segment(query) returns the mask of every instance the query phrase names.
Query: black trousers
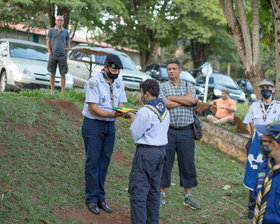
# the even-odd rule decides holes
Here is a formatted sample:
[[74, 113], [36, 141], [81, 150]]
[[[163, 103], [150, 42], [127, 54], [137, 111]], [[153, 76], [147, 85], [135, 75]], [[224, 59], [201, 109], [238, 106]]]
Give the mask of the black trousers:
[[161, 180], [161, 187], [165, 188], [170, 187], [171, 183], [171, 175], [176, 151], [178, 160], [180, 179], [180, 186], [186, 188], [191, 188], [197, 186], [198, 184], [196, 173], [195, 162], [195, 146], [192, 126], [188, 126], [181, 130], [176, 130], [169, 127], [168, 134], [168, 143], [165, 148], [166, 150], [166, 161], [163, 168], [163, 172]]
[[141, 145], [137, 147], [135, 156], [133, 160], [131, 172], [129, 178], [129, 187], [128, 191], [130, 195], [131, 221], [132, 224], [158, 224], [159, 222], [160, 193], [160, 182], [165, 155], [165, 151], [164, 147], [150, 146], [145, 146]]

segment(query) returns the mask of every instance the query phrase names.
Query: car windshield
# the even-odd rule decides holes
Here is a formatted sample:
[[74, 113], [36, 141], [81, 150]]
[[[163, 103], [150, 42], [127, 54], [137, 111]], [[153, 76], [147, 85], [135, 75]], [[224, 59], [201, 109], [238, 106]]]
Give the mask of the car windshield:
[[253, 88], [250, 82], [248, 80], [246, 83], [246, 88], [251, 91], [253, 91]]
[[235, 82], [229, 77], [225, 75], [214, 73], [216, 74], [212, 74], [214, 75], [214, 80], [215, 84], [218, 84], [224, 86], [233, 88], [237, 88], [237, 86]]
[[[188, 71], [185, 70], [181, 72], [180, 77], [181, 79], [189, 81], [193, 83], [196, 83], [196, 81], [193, 77]], [[161, 74], [162, 78], [167, 79], [168, 79], [168, 75], [167, 70], [165, 67], [161, 67], [160, 70], [161, 70]]]
[[[133, 71], [137, 71], [137, 69], [133, 62], [132, 61], [128, 56], [121, 54], [116, 55], [119, 57], [123, 65], [124, 69], [133, 70]], [[103, 56], [98, 55], [94, 55], [95, 61], [96, 62], [100, 64], [104, 64], [105, 58], [106, 60], [106, 55], [101, 55]]]
[[49, 55], [47, 50], [48, 49], [43, 47], [31, 45], [32, 44], [14, 43], [10, 43], [10, 57], [21, 58], [30, 59], [35, 60], [48, 61], [49, 57]]

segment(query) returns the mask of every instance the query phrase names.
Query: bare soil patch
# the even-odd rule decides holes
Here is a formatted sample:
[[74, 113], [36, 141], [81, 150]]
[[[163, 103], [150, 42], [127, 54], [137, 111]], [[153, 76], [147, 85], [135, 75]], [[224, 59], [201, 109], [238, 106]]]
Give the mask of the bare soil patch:
[[111, 208], [112, 208], [113, 212], [114, 213], [106, 213], [105, 211], [101, 210], [99, 215], [96, 215], [92, 213], [88, 210], [86, 206], [82, 208], [77, 209], [73, 209], [69, 207], [66, 207], [55, 212], [55, 215], [62, 220], [66, 220], [69, 218], [85, 222], [87, 224], [97, 223], [98, 224], [108, 224], [112, 223], [117, 224], [127, 224], [131, 222], [130, 219], [130, 213], [128, 209], [123, 207], [115, 206], [110, 200], [106, 200]]
[[63, 99], [52, 99], [44, 101], [46, 103], [50, 106], [52, 107], [56, 107], [60, 108], [69, 113], [72, 117], [77, 118], [81, 118], [83, 117], [81, 109], [77, 106], [71, 101]]

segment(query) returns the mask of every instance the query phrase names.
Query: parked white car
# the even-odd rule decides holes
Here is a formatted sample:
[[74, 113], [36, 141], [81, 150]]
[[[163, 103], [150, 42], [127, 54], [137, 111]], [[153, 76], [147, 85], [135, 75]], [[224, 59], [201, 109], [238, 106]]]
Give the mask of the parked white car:
[[126, 89], [135, 90], [139, 90], [140, 88], [139, 84], [149, 78], [151, 78], [148, 74], [138, 71], [134, 63], [128, 55], [120, 51], [111, 48], [107, 48], [93, 47], [86, 45], [79, 45], [72, 48], [69, 54], [68, 65], [70, 71], [73, 77], [74, 81], [74, 86], [78, 87], [83, 88], [85, 83], [90, 77], [95, 75], [99, 73], [104, 67], [104, 63], [105, 59], [108, 54], [114, 54], [118, 56], [122, 62], [124, 68], [120, 72], [119, 77], [122, 81]]
[[[50, 74], [47, 70], [47, 67], [49, 56], [46, 46], [32, 42], [20, 40], [12, 39], [0, 39], [0, 91], [3, 92], [7, 90], [18, 90], [22, 88], [38, 88], [50, 86]], [[69, 89], [73, 87], [73, 79], [70, 73], [66, 73], [66, 80], [65, 89]], [[57, 68], [55, 79], [55, 87], [60, 88], [61, 84], [59, 69]]]

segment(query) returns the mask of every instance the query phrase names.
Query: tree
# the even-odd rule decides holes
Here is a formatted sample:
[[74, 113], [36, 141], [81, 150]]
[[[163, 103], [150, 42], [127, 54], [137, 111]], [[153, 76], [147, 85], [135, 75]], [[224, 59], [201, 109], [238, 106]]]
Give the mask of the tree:
[[271, 0], [271, 4], [273, 11], [274, 15], [275, 33], [275, 48], [276, 74], [275, 81], [276, 79], [276, 90], [277, 90], [275, 95], [277, 99], [280, 99], [280, 2], [277, 0]]
[[232, 37], [242, 62], [243, 62], [245, 75], [249, 78], [256, 93], [259, 97], [259, 91], [257, 91], [257, 85], [264, 77], [262, 66], [260, 60], [260, 38], [259, 7], [259, 0], [251, 0], [252, 19], [251, 30], [247, 20], [246, 13], [242, 0], [236, 0], [235, 7], [236, 10], [234, 10], [234, 4], [232, 0], [220, 0], [220, 4], [221, 6], [228, 24], [228, 31]]

